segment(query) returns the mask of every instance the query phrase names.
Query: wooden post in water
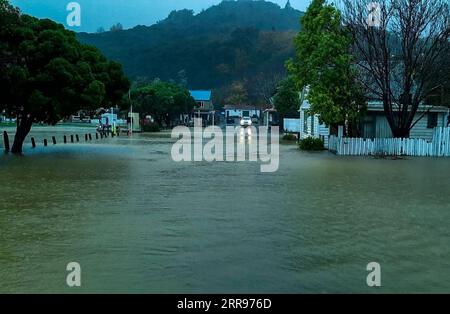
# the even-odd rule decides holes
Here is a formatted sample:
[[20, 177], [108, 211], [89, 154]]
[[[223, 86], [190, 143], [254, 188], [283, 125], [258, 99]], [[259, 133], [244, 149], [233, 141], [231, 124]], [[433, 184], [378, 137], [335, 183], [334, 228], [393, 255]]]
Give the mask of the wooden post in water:
[[64, 141], [63, 139], [65, 145], [66, 143], [67, 145], [67, 137], [68, 136], [64, 135]]
[[88, 136], [90, 141], [92, 141], [92, 136], [89, 132]]
[[80, 135], [76, 134], [76, 141], [79, 142], [79, 136]]
[[36, 148], [36, 145], [34, 137], [32, 137], [31, 140], [32, 147], [33, 149]]
[[88, 140], [88, 136], [89, 135], [85, 134], [85, 139], [86, 143]]
[[5, 153], [9, 153], [10, 149], [9, 137], [7, 131], [4, 131], [3, 134], [4, 141]]
[[57, 144], [55, 136], [53, 136], [52, 139], [53, 145], [56, 145]]
[[48, 142], [47, 139], [44, 139], [44, 146], [47, 147], [48, 146]]
[[74, 143], [74, 136], [72, 135], [70, 135], [71, 143]]

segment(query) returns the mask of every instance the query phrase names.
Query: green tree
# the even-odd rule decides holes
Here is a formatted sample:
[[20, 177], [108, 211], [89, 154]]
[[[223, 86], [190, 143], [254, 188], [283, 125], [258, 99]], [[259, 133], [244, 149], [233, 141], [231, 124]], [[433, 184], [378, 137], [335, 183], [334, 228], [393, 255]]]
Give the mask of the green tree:
[[227, 104], [236, 105], [244, 105], [248, 104], [249, 99], [248, 98], [248, 94], [247, 90], [242, 82], [234, 82], [229, 88], [227, 92], [226, 91], [227, 97], [226, 95], [225, 101]]
[[30, 131], [33, 123], [39, 122], [52, 125], [78, 111], [83, 110], [91, 111], [101, 106], [105, 107], [114, 106], [121, 101], [123, 95], [129, 88], [129, 82], [123, 74], [120, 64], [108, 61], [96, 48], [79, 44], [73, 32], [65, 30], [63, 26], [47, 19], [40, 20], [30, 16], [21, 14], [18, 10], [13, 8], [4, 0], [0, 0], [1, 23], [0, 34], [0, 41], [2, 45], [2, 53], [5, 57], [0, 74], [0, 92], [2, 96], [1, 106], [11, 115], [17, 117], [17, 128], [11, 152], [18, 154], [22, 153], [23, 142]]
[[298, 117], [299, 113], [298, 112], [300, 105], [300, 100], [299, 93], [296, 86], [296, 82], [293, 76], [289, 76], [281, 81], [277, 89], [277, 91], [274, 97], [274, 105], [279, 115], [281, 125], [280, 126], [283, 130], [283, 121], [285, 117]]
[[186, 114], [191, 112], [195, 104], [195, 102], [186, 88], [175, 83], [169, 82], [165, 82], [158, 80], [154, 80], [152, 83], [139, 85], [131, 91], [131, 96], [134, 107], [138, 111], [143, 115], [152, 115], [159, 126], [163, 126], [163, 122], [167, 126], [172, 126], [173, 122], [177, 120], [180, 114]]
[[321, 121], [328, 125], [344, 124], [347, 120], [350, 124], [349, 133], [357, 133], [358, 120], [364, 114], [366, 105], [365, 96], [362, 86], [357, 81], [357, 73], [352, 64], [352, 56], [349, 51], [352, 43], [351, 37], [341, 23], [341, 15], [338, 9], [333, 5], [326, 4], [326, 0], [313, 0], [306, 13], [301, 19], [302, 29], [295, 39], [296, 56], [287, 63], [288, 70], [292, 73], [296, 81], [298, 90], [308, 87], [307, 98], [311, 105], [311, 113], [320, 115]]

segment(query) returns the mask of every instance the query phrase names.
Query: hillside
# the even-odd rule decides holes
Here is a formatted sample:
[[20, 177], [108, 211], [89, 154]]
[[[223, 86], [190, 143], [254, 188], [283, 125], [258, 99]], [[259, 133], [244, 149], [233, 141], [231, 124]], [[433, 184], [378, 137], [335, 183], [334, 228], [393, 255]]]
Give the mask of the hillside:
[[206, 88], [223, 89], [235, 82], [241, 82], [246, 85], [250, 97], [257, 92], [251, 89], [252, 82], [269, 80], [284, 73], [284, 63], [293, 53], [292, 40], [299, 28], [299, 19], [303, 12], [290, 8], [281, 8], [274, 3], [262, 1], [240, 0], [236, 1], [225, 1], [196, 15], [190, 10], [173, 11], [167, 18], [151, 26], [138, 26], [128, 30], [114, 31], [93, 34], [81, 33], [77, 35], [82, 42], [98, 47], [105, 55], [122, 63], [127, 74], [133, 79], [141, 78], [185, 81], [190, 88]]

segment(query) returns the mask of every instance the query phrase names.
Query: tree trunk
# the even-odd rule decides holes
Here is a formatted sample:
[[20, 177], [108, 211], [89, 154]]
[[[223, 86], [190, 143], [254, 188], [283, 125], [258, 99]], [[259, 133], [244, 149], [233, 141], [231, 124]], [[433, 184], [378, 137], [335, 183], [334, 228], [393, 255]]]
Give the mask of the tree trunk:
[[394, 138], [409, 138], [410, 136], [410, 129], [408, 128], [393, 128], [392, 131]]
[[23, 143], [26, 137], [29, 133], [31, 129], [32, 124], [32, 120], [28, 118], [22, 118], [18, 120], [18, 122], [16, 132], [14, 139], [14, 142], [11, 151], [14, 154], [22, 154], [23, 148]]

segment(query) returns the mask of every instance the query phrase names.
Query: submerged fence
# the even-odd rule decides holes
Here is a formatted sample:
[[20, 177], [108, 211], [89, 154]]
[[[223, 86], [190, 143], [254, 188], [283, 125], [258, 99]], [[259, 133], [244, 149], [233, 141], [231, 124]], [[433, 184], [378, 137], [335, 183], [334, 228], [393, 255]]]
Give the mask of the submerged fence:
[[424, 139], [400, 138], [377, 138], [373, 139], [355, 138], [350, 138], [330, 136], [329, 140], [328, 149], [339, 155], [345, 155], [366, 156], [370, 155], [393, 156], [406, 156], [429, 157], [450, 157], [450, 128], [439, 127], [434, 130], [432, 141], [428, 141]]
[[[11, 148], [10, 142], [9, 135], [7, 131], [3, 131], [3, 133], [1, 137], [3, 141], [3, 145], [2, 144], [0, 139], [0, 149], [1, 151], [1, 146], [4, 146], [4, 152], [6, 153], [10, 152]], [[70, 140], [66, 134], [63, 137], [62, 143], [66, 144], [71, 143], [81, 143], [79, 134], [74, 134], [76, 135], [70, 134]], [[119, 134], [115, 134], [111, 132], [103, 131], [95, 131], [95, 140], [106, 138], [109, 136], [113, 137], [115, 136], [119, 136]], [[85, 133], [84, 136], [84, 142], [90, 142], [94, 139], [91, 133]], [[33, 149], [37, 147], [37, 143], [34, 137], [30, 137], [31, 145]], [[58, 142], [56, 136], [51, 136], [51, 143], [56, 146]], [[43, 138], [43, 146], [46, 147], [50, 144], [47, 138]]]

